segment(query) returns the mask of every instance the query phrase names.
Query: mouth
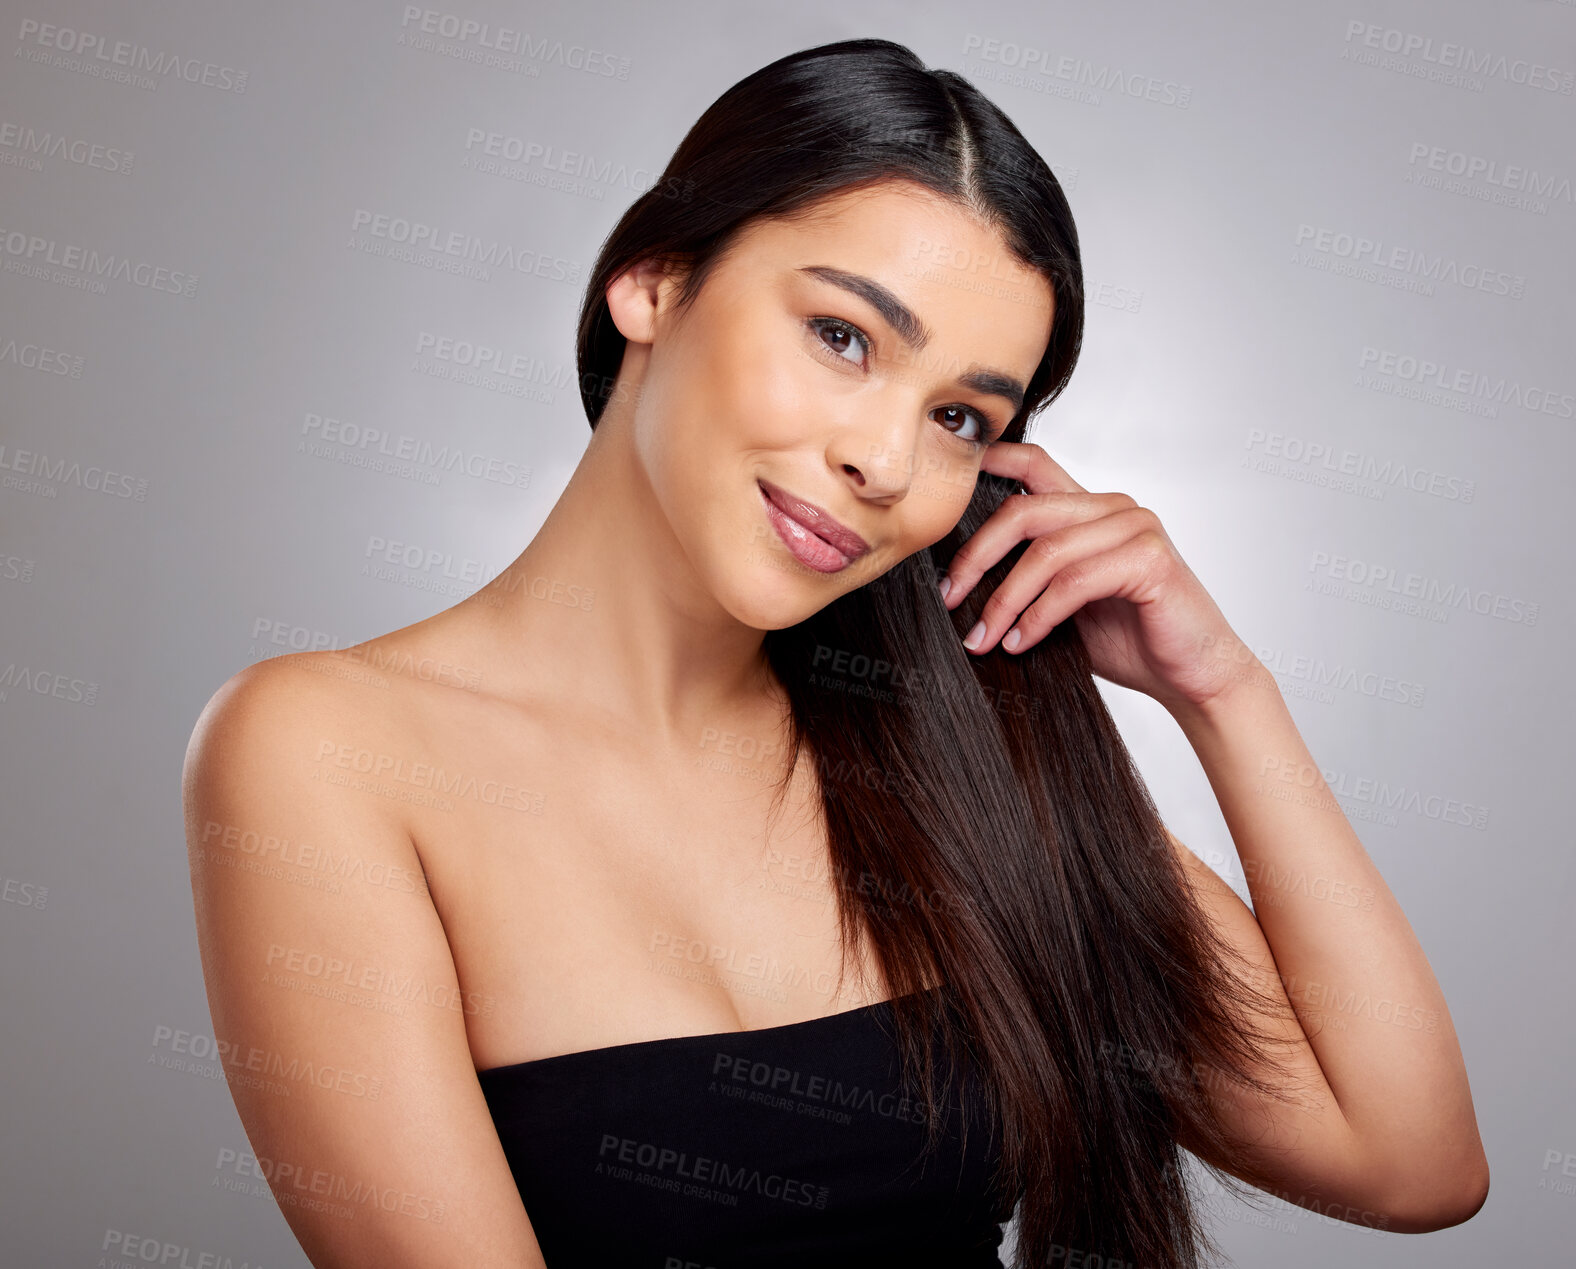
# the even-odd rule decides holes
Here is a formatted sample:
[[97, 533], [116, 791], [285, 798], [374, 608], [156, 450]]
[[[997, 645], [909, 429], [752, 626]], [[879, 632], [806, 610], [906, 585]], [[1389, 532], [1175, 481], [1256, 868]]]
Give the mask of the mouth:
[[826, 573], [839, 571], [872, 549], [866, 541], [823, 509], [794, 496], [767, 481], [758, 479], [768, 517], [790, 551], [807, 567]]

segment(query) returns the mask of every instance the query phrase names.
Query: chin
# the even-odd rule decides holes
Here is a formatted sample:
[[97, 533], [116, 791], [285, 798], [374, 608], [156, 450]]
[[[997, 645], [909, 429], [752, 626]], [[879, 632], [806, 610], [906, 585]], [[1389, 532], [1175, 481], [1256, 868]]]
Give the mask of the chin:
[[731, 575], [725, 590], [717, 591], [718, 600], [740, 623], [762, 631], [783, 629], [802, 622], [844, 592], [843, 588], [830, 581], [830, 575], [819, 575], [805, 569], [788, 555], [762, 550], [752, 555], [748, 567]]

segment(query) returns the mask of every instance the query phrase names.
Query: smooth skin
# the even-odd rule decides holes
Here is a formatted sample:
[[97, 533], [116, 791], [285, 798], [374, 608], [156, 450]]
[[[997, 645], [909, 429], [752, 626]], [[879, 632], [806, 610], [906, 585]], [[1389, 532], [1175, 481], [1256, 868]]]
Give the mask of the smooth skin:
[[[475, 1077], [476, 1070], [640, 1040], [768, 1027], [852, 1009], [889, 996], [867, 947], [839, 992], [836, 914], [813, 768], [802, 759], [777, 822], [766, 823], [772, 783], [785, 767], [783, 697], [762, 657], [762, 632], [796, 623], [945, 535], [961, 517], [981, 468], [1017, 475], [1047, 500], [998, 516], [953, 565], [954, 601], [1020, 533], [1058, 542], [990, 612], [987, 648], [1037, 593], [1049, 595], [1024, 623], [1038, 639], [1056, 610], [1127, 572], [1095, 563], [1136, 530], [1140, 549], [1118, 557], [1157, 570], [1148, 532], [1124, 495], [1051, 496], [1072, 483], [1036, 445], [980, 446], [1011, 420], [1014, 403], [959, 377], [980, 368], [1026, 384], [1049, 335], [1053, 298], [1044, 280], [1015, 264], [995, 230], [918, 186], [890, 182], [826, 201], [811, 218], [753, 225], [717, 267], [690, 310], [674, 309], [675, 278], [644, 262], [608, 287], [612, 316], [629, 342], [614, 397], [561, 497], [519, 558], [473, 596], [425, 621], [343, 651], [284, 655], [241, 670], [208, 701], [190, 742], [182, 786], [198, 935], [213, 1022], [238, 1111], [295, 1235], [318, 1269], [513, 1269], [544, 1264]], [[1382, 898], [1365, 912], [1271, 892], [1259, 919], [1175, 838], [1208, 913], [1251, 963], [1437, 1008], [1440, 1027], [1422, 1035], [1356, 1015], [1309, 1041], [1292, 1000], [1270, 1023], [1296, 1042], [1300, 1074], [1318, 1094], [1293, 1113], [1219, 1094], [1220, 1113], [1287, 1199], [1391, 1230], [1440, 1228], [1474, 1212], [1487, 1182], [1460, 1057], [1441, 997], [1404, 919], [1343, 818], [1254, 794], [1259, 754], [1309, 761], [1266, 673], [1180, 679], [1147, 634], [1101, 664], [1145, 679], [1186, 729], [1214, 783], [1244, 863], [1294, 862], [1371, 887]], [[841, 573], [818, 573], [795, 561], [766, 520], [758, 476], [826, 508], [874, 547]], [[1176, 646], [1226, 626], [1179, 562], [1142, 593]], [[924, 324], [905, 333], [846, 283], [850, 275], [878, 281]], [[1123, 613], [1135, 600], [1105, 590], [1100, 612]], [[353, 1217], [300, 1200], [338, 1197]], [[999, 285], [977, 286], [980, 259]]]

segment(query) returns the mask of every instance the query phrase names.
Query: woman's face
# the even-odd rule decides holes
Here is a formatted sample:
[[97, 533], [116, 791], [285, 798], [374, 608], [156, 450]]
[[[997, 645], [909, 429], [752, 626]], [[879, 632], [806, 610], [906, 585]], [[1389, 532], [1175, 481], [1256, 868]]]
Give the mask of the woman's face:
[[825, 199], [808, 219], [754, 222], [710, 273], [690, 308], [675, 310], [678, 279], [647, 265], [628, 271], [608, 288], [609, 307], [629, 342], [615, 399], [633, 399], [633, 443], [652, 490], [701, 583], [738, 620], [763, 631], [793, 625], [943, 537], [958, 523], [972, 495], [985, 446], [1006, 428], [1049, 340], [1054, 300], [1049, 282], [1013, 259], [1000, 235], [922, 186], [892, 181]]

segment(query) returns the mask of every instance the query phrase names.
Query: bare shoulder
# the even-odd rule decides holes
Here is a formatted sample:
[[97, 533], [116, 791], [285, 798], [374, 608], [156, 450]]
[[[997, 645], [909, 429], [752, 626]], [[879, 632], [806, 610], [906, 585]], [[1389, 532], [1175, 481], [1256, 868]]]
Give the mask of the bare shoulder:
[[271, 1179], [283, 1201], [292, 1174], [368, 1183], [393, 1199], [345, 1216], [346, 1205], [281, 1202], [282, 1211], [313, 1264], [402, 1268], [541, 1265], [538, 1248], [475, 1074], [462, 1013], [446, 1005], [460, 996], [454, 961], [399, 802], [351, 779], [333, 758], [346, 746], [372, 754], [389, 749], [405, 724], [406, 694], [322, 672], [321, 654], [300, 654], [250, 666], [223, 683], [203, 708], [192, 733], [182, 776], [187, 845], [204, 982], [229, 1088], [255, 1153], [283, 1165]]
[[[408, 743], [421, 685], [403, 675], [382, 673], [371, 667], [380, 640], [341, 651], [288, 653], [248, 665], [230, 677], [211, 696], [195, 721], [184, 760], [183, 791], [186, 798], [211, 782], [250, 784], [254, 797], [271, 788], [282, 792], [324, 782], [334, 770], [374, 769], [378, 753], [400, 752]], [[391, 826], [400, 822], [399, 807], [383, 799], [369, 799], [364, 810], [381, 809]]]
[[387, 682], [355, 672], [354, 665], [339, 653], [301, 652], [273, 657], [248, 665], [231, 676], [211, 696], [197, 719], [188, 748], [188, 765], [214, 745], [230, 746], [287, 739], [291, 733], [312, 729], [358, 727], [384, 731], [396, 723], [400, 693], [387, 690]]

